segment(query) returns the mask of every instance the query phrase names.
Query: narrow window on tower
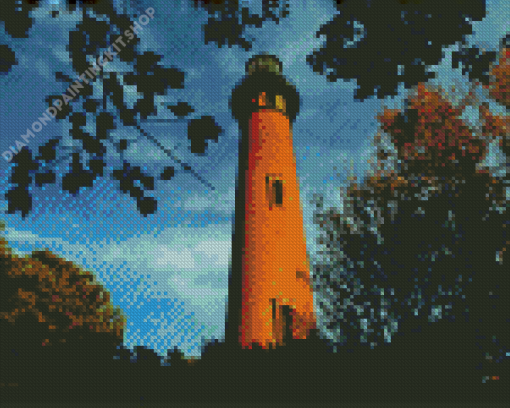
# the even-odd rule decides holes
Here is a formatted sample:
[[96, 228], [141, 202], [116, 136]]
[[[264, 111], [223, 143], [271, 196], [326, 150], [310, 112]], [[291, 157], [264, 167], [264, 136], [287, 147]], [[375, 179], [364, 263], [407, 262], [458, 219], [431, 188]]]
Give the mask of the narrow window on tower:
[[273, 186], [274, 184], [275, 196], [275, 204], [277, 205], [281, 205], [283, 200], [283, 190], [282, 181], [280, 180], [275, 180]]
[[275, 99], [275, 103], [276, 109], [286, 112], [286, 105], [285, 100], [282, 95], [276, 95]]
[[267, 104], [266, 96], [266, 92], [263, 92], [259, 94], [259, 106], [266, 106]]
[[266, 193], [270, 209], [274, 206], [282, 207], [283, 202], [283, 181], [278, 177], [266, 175]]

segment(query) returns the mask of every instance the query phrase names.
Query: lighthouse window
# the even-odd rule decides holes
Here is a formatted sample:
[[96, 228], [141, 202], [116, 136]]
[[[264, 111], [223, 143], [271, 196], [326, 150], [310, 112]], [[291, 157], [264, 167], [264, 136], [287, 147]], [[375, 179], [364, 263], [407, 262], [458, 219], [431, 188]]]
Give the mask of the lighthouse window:
[[286, 112], [286, 107], [285, 100], [282, 95], [276, 95], [275, 99], [275, 103], [276, 109]]
[[263, 92], [259, 94], [259, 106], [265, 106], [267, 105], [266, 98], [266, 92]]
[[265, 182], [266, 180], [266, 196], [270, 207], [275, 206], [282, 206], [283, 202], [283, 186], [284, 182], [281, 178], [281, 174], [279, 175], [271, 174], [273, 175], [266, 175]]
[[283, 198], [283, 190], [282, 181], [280, 180], [275, 180], [273, 184], [274, 188], [275, 196], [275, 204], [282, 204]]

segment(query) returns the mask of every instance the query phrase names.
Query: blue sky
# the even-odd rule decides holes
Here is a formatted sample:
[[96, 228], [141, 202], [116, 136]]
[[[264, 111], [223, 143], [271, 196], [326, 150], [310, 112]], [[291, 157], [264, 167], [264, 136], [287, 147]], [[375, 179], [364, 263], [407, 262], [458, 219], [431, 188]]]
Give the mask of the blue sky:
[[[205, 11], [194, 9], [190, 0], [142, 0], [127, 7], [140, 9], [155, 8], [154, 18], [140, 31], [141, 51], [153, 51], [164, 56], [161, 63], [167, 67], [174, 66], [186, 72], [185, 89], [169, 90], [167, 95], [156, 97], [156, 101], [171, 104], [185, 100], [196, 110], [188, 118], [212, 115], [223, 130], [218, 142], [210, 142], [204, 157], [191, 154], [186, 134], [187, 122], [174, 117], [170, 111], [159, 104], [157, 118], [175, 119], [164, 123], [144, 122], [142, 127], [168, 148], [178, 147], [175, 152], [216, 188], [212, 192], [189, 174], [180, 172], [170, 181], [156, 181], [154, 191], [144, 193], [158, 198], [158, 212], [145, 218], [138, 213], [135, 200], [119, 191], [118, 182], [107, 177], [96, 180], [93, 188], [82, 190], [78, 197], [62, 195], [59, 178], [56, 185], [32, 189], [33, 211], [23, 220], [20, 214], [1, 216], [6, 224], [5, 236], [16, 253], [22, 255], [45, 248], [95, 273], [98, 280], [110, 291], [112, 302], [120, 306], [128, 317], [128, 324], [124, 334], [126, 346], [144, 345], [162, 354], [176, 345], [188, 355], [200, 355], [200, 338], [223, 337], [234, 203], [239, 131], [227, 104], [234, 87], [244, 75], [245, 63], [252, 55], [265, 51], [277, 55], [283, 63], [283, 72], [297, 87], [302, 101], [300, 114], [292, 128], [308, 249], [311, 256], [319, 249], [316, 245], [317, 227], [313, 224], [311, 199], [315, 193], [325, 196], [325, 205], [342, 209], [339, 189], [352, 174], [360, 178], [371, 168], [367, 161], [374, 150], [371, 142], [378, 131], [375, 115], [384, 107], [399, 107], [405, 93], [402, 85], [399, 97], [385, 100], [370, 99], [360, 103], [353, 100], [356, 82], [329, 83], [306, 64], [305, 57], [323, 44], [324, 38], [315, 38], [315, 32], [336, 13], [332, 2], [323, 0], [291, 2], [290, 15], [278, 24], [266, 21], [262, 29], [249, 28], [245, 36], [254, 40], [253, 49], [247, 52], [238, 47], [219, 47], [215, 44], [204, 45], [202, 27], [209, 17]], [[7, 76], [0, 76], [0, 152], [7, 151], [46, 109], [44, 99], [47, 95], [63, 93], [65, 85], [55, 81], [54, 72], [61, 71], [75, 79], [67, 50], [68, 32], [80, 21], [77, 13], [51, 18], [49, 11], [58, 7], [59, 0], [48, 0], [31, 15], [36, 19], [27, 39], [11, 39], [0, 24], [0, 42], [13, 47], [19, 62]], [[468, 41], [492, 49], [499, 49], [499, 39], [505, 35], [509, 12], [504, 0], [487, 0], [487, 18], [474, 24], [474, 34]], [[125, 153], [126, 160], [154, 175], [175, 163], [149, 141], [139, 138]], [[465, 92], [469, 86], [459, 70], [450, 69], [452, 46], [447, 51], [442, 64], [431, 69], [439, 73], [436, 82], [447, 88], [453, 84]], [[67, 146], [73, 146], [68, 123], [52, 121], [28, 145], [33, 150], [53, 137], [63, 135]], [[3, 196], [8, 188], [10, 165], [3, 157], [0, 161], [0, 212], [8, 208]], [[132, 68], [117, 59], [106, 66], [105, 71], [126, 72]], [[134, 141], [139, 135], [128, 128], [118, 128], [114, 135]], [[121, 166], [121, 157], [110, 148], [107, 163]], [[487, 164], [496, 164], [500, 158], [497, 147], [492, 146]], [[135, 87], [124, 86], [131, 104], [138, 98]], [[260, 1], [246, 1], [252, 12], [260, 12]], [[477, 112], [466, 111], [465, 119], [476, 125]], [[97, 97], [103, 93], [99, 81], [93, 86]], [[490, 101], [493, 111], [502, 113], [502, 108]], [[480, 92], [482, 100], [488, 99]]]

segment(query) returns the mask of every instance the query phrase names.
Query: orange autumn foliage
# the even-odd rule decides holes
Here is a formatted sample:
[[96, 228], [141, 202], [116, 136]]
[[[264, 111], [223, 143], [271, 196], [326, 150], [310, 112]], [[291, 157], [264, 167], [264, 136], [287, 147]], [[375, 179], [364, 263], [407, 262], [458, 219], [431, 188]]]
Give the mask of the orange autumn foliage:
[[389, 133], [392, 141], [397, 150], [398, 159], [406, 163], [410, 172], [418, 174], [426, 173], [437, 176], [449, 174], [453, 171], [457, 173], [466, 171], [470, 172], [475, 169], [475, 164], [481, 162], [487, 153], [486, 141], [476, 137], [468, 125], [460, 117], [463, 111], [455, 107], [443, 95], [439, 90], [432, 90], [420, 82], [416, 93], [410, 100], [405, 112], [395, 109], [385, 109], [377, 118], [381, 124], [383, 129]]
[[502, 48], [498, 64], [493, 66], [489, 74], [495, 79], [483, 87], [489, 90], [489, 96], [497, 102], [502, 104], [508, 108], [510, 107], [510, 48]]

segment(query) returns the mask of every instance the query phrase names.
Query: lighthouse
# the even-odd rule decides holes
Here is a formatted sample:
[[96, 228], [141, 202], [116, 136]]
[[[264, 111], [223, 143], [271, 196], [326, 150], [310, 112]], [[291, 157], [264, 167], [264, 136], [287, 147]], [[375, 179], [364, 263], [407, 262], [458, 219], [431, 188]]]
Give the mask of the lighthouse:
[[293, 149], [292, 126], [299, 112], [300, 98], [295, 86], [288, 82], [282, 73], [282, 64], [274, 55], [262, 54], [253, 57], [246, 63], [246, 74], [235, 88], [229, 102], [233, 117], [237, 120], [240, 128], [239, 159], [236, 187], [235, 212], [226, 317], [226, 341], [239, 343], [244, 348], [251, 348], [256, 344], [266, 349], [286, 344], [287, 339], [305, 339], [316, 324], [313, 306], [313, 296], [296, 167], [296, 161]]

